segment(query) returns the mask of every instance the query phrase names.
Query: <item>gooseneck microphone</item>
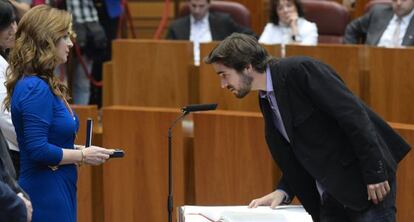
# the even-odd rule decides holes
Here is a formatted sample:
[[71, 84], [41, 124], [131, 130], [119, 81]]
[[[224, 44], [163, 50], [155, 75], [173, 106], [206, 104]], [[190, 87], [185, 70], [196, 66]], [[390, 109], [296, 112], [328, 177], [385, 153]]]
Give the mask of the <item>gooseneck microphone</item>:
[[168, 129], [168, 193], [167, 202], [168, 218], [168, 222], [172, 222], [173, 202], [173, 195], [172, 188], [173, 183], [172, 168], [172, 129], [176, 124], [177, 122], [181, 120], [187, 115], [192, 112], [203, 111], [215, 110], [217, 108], [217, 104], [193, 104], [185, 107], [181, 109], [183, 113], [174, 121]]
[[217, 104], [193, 104], [182, 108], [182, 111], [185, 112], [191, 112], [204, 111], [215, 110], [217, 108]]

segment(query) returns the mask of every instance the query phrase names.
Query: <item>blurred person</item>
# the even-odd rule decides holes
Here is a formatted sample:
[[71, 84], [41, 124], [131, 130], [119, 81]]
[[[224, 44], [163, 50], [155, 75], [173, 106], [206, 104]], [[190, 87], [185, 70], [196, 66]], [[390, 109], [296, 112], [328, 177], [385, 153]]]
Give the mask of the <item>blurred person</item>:
[[[95, 0], [95, 5], [98, 13], [99, 21], [103, 28], [105, 32], [107, 39], [106, 47], [103, 53], [100, 54], [94, 61], [92, 69], [92, 74], [94, 79], [98, 81], [102, 80], [103, 67], [103, 63], [112, 59], [112, 41], [117, 37], [118, 25], [121, 14], [122, 13], [121, 0]], [[102, 105], [102, 86], [98, 86], [91, 84], [91, 94], [89, 104], [97, 104], [100, 108]]]
[[259, 43], [266, 44], [285, 44], [294, 43], [306, 45], [316, 45], [318, 41], [318, 33], [316, 24], [308, 21], [304, 18], [304, 14], [300, 0], [270, 0], [270, 22], [265, 26], [264, 30], [259, 39]]
[[77, 165], [83, 163], [93, 165], [98, 165], [105, 162], [114, 151], [94, 146], [83, 149], [83, 147], [75, 146], [74, 142], [79, 124], [77, 117], [70, 107], [67, 101], [68, 97], [67, 87], [59, 81], [53, 72], [58, 65], [66, 62], [69, 51], [73, 45], [71, 39], [72, 34], [71, 25], [72, 21], [71, 16], [68, 12], [56, 9], [46, 5], [40, 5], [29, 10], [21, 19], [17, 29], [15, 46], [10, 53], [6, 81], [7, 95], [4, 102], [6, 108], [11, 110], [14, 125], [20, 150], [20, 171], [19, 184], [29, 195], [34, 209], [32, 218], [34, 222], [46, 221], [51, 222], [72, 222], [76, 221], [77, 198], [76, 194], [77, 172]]
[[[15, 41], [15, 35], [17, 28], [16, 19], [17, 19], [15, 11], [11, 3], [7, 0], [1, 0], [0, 3], [0, 84], [0, 98], [1, 104], [7, 95], [7, 91], [4, 85], [5, 80], [6, 70], [8, 66], [7, 57], [8, 50], [14, 47]], [[16, 136], [15, 130], [11, 119], [11, 115], [2, 105], [0, 112], [0, 128], [7, 141], [16, 174], [15, 175], [17, 180], [19, 169], [19, 151]]]
[[171, 23], [167, 31], [166, 39], [175, 40], [189, 40], [193, 42], [194, 46], [194, 56], [195, 64], [198, 65], [200, 61], [200, 52], [199, 47], [200, 43], [203, 43], [222, 40], [231, 34], [235, 32], [255, 35], [248, 27], [244, 27], [238, 24], [226, 13], [209, 12], [211, 0], [186, 0], [187, 4], [190, 10], [190, 14], [186, 16], [179, 18]]
[[347, 44], [356, 44], [360, 43], [377, 46], [386, 47], [393, 47], [410, 46], [414, 45], [414, 23], [413, 19], [414, 11], [414, 0], [392, 0], [392, 5], [379, 5], [375, 6], [367, 13], [348, 24], [345, 32], [344, 41]]
[[32, 0], [10, 0], [10, 1], [13, 5], [17, 11], [17, 16], [19, 20], [24, 14], [25, 13], [29, 10], [32, 3]]
[[[92, 74], [93, 70], [94, 62], [102, 60], [102, 56], [105, 52], [107, 45], [107, 38], [103, 28], [99, 21], [98, 13], [93, 0], [66, 0], [66, 8], [68, 12], [72, 13], [73, 19], [73, 28], [77, 34], [76, 39], [76, 43], [81, 50], [81, 55], [76, 54], [74, 61], [74, 66], [72, 84], [73, 103], [76, 104], [85, 105], [89, 104], [89, 101], [91, 93], [91, 83], [87, 75], [88, 74]], [[80, 63], [82, 59], [84, 64]]]
[[396, 217], [396, 176], [397, 164], [404, 158], [411, 148], [391, 127], [368, 107], [348, 89], [338, 74], [328, 65], [309, 57], [291, 57], [279, 60], [272, 58], [262, 46], [251, 36], [235, 33], [224, 40], [210, 52], [205, 62], [212, 65], [219, 77], [222, 88], [226, 88], [238, 98], [243, 98], [252, 91], [259, 91], [259, 102], [265, 125], [265, 137], [269, 150], [282, 172], [282, 176], [275, 190], [265, 196], [252, 200], [248, 207], [254, 208], [263, 205], [274, 208], [281, 204], [288, 204], [296, 195], [315, 222], [370, 222], [374, 221], [394, 222]]

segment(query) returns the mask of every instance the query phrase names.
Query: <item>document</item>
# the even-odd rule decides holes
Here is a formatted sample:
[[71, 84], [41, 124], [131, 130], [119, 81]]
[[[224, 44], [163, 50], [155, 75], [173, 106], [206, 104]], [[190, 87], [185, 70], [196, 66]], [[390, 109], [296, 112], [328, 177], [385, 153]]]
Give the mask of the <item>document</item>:
[[267, 206], [263, 206], [252, 209], [245, 206], [183, 206], [179, 208], [179, 222], [312, 222], [312, 218], [304, 209], [301, 205], [286, 205], [282, 206], [278, 206], [275, 210]]

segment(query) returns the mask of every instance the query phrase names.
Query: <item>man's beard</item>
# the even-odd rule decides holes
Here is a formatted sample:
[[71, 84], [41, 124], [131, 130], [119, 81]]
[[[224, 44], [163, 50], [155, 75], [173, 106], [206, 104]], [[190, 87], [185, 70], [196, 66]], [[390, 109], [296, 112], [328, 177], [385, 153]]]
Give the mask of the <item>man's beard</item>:
[[[245, 97], [251, 90], [252, 80], [253, 82], [253, 77], [247, 75], [243, 73], [240, 76], [241, 80], [240, 87], [234, 95], [238, 98], [240, 99]], [[230, 84], [227, 88], [230, 90], [235, 90], [235, 87], [231, 85]]]

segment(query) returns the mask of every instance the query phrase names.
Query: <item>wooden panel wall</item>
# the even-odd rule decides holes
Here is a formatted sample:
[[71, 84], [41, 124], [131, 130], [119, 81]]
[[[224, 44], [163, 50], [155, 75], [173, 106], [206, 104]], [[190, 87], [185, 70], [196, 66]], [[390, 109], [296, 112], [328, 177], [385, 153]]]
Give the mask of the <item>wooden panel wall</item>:
[[321, 44], [317, 46], [286, 45], [286, 57], [295, 56], [309, 56], [319, 60], [331, 66], [341, 77], [354, 94], [358, 96], [364, 95], [361, 88], [362, 85], [366, 85], [363, 82], [365, 74], [364, 65], [365, 58], [363, 57], [365, 48], [360, 46], [352, 45], [325, 45]]
[[[166, 204], [168, 188], [167, 183], [167, 143], [167, 129], [173, 121], [181, 113], [176, 109], [165, 109], [130, 107], [111, 107], [103, 109], [103, 121], [104, 147], [121, 148], [125, 150], [125, 157], [121, 159], [112, 159], [105, 164], [103, 170], [105, 214], [105, 222], [111, 222], [120, 221], [124, 222], [147, 221], [156, 222], [167, 221], [167, 209]], [[177, 124], [173, 131], [173, 158], [174, 206], [184, 205], [184, 179], [183, 156], [183, 135], [181, 125]]]
[[[414, 153], [412, 149], [409, 154], [403, 159], [399, 165], [397, 173], [397, 220], [395, 221], [402, 222], [410, 222], [414, 216], [413, 205], [414, 207], [414, 190], [412, 189], [414, 186], [414, 176], [413, 172], [414, 166]], [[391, 123], [391, 125], [401, 136], [405, 138], [408, 143], [414, 148], [414, 125], [409, 124], [405, 124]]]
[[189, 91], [191, 88], [189, 84], [190, 67], [193, 66], [193, 52], [192, 43], [187, 41], [171, 41], [163, 40], [159, 41], [153, 40], [117, 40], [113, 42], [112, 87], [112, 103], [116, 105], [146, 106], [167, 107], [172, 107], [177, 108], [187, 104], [189, 101]]
[[273, 191], [280, 176], [280, 172], [276, 167], [265, 142], [264, 135], [264, 124], [261, 115], [257, 113], [221, 111], [214, 111], [216, 112], [194, 114], [194, 155], [195, 177], [195, 196], [197, 205], [247, 205], [251, 200], [262, 196]]
[[113, 105], [113, 93], [114, 95], [113, 88], [113, 66], [112, 61], [108, 62], [105, 62], [103, 65], [103, 74], [102, 72], [103, 78], [102, 97], [102, 102], [103, 106], [108, 106]]
[[[95, 189], [92, 189], [93, 185], [94, 175], [93, 171], [93, 167], [84, 165], [78, 168], [78, 182], [77, 186], [78, 194], [77, 192], [78, 204], [78, 213], [77, 217], [79, 222], [90, 222], [94, 220], [94, 198], [100, 195], [99, 190]], [[77, 115], [79, 119], [80, 127], [76, 137], [75, 144], [84, 145], [86, 138], [86, 122], [87, 118], [92, 118], [96, 124], [97, 122], [97, 106], [86, 106], [72, 105], [71, 107]], [[95, 132], [97, 129], [95, 127]], [[94, 125], [97, 126], [97, 124]]]

